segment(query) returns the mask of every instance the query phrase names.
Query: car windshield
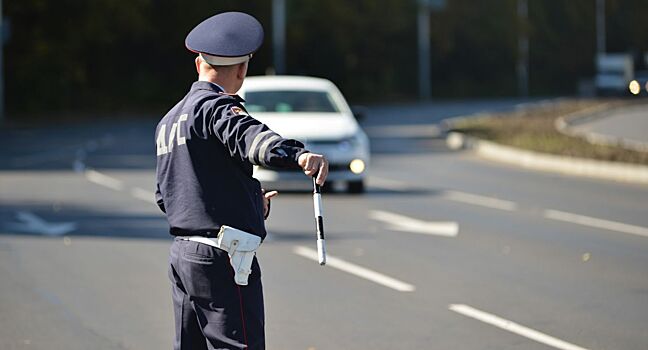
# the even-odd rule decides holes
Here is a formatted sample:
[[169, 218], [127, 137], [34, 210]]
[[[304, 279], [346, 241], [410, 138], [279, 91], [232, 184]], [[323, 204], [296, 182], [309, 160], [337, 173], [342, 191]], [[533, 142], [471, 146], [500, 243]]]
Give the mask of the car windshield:
[[289, 91], [291, 90], [279, 91], [274, 90], [272, 91], [250, 91], [246, 92], [245, 97], [246, 102], [245, 105], [247, 110], [252, 113], [257, 112], [276, 112], [280, 113], [303, 112], [334, 113], [338, 113], [339, 111], [329, 94], [325, 91]]

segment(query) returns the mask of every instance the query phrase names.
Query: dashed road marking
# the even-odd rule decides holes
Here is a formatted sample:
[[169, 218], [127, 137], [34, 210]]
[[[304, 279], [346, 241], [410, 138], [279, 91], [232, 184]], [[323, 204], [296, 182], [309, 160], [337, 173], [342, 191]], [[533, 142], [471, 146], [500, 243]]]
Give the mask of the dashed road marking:
[[[458, 191], [448, 190], [443, 192], [443, 198], [458, 202], [507, 211], [514, 211], [518, 209], [517, 203], [511, 201], [480, 195]], [[371, 176], [368, 181], [369, 185], [384, 188], [390, 190], [396, 191], [411, 190], [413, 187], [404, 182], [385, 178]]]
[[112, 189], [116, 191], [121, 191], [124, 189], [124, 185], [122, 181], [94, 170], [90, 169], [89, 170], [85, 170], [84, 174], [87, 180], [99, 185]]
[[[375, 271], [350, 263], [338, 258], [328, 255], [326, 266], [340, 270], [364, 279], [401, 292], [412, 292], [415, 290], [415, 286], [398, 280]], [[317, 262], [318, 260], [318, 255], [317, 251], [301, 246], [294, 247], [294, 253], [298, 255]]]
[[[571, 223], [601, 229], [637, 235], [644, 237], [648, 237], [648, 227], [633, 225], [615, 221], [602, 219], [551, 209], [542, 209], [543, 217], [547, 219]], [[448, 200], [512, 212], [519, 210], [519, 206], [516, 202], [458, 191], [447, 190], [443, 192], [443, 198]], [[410, 188], [406, 183], [396, 180], [374, 177], [370, 177], [370, 184], [374, 184], [379, 187], [386, 188], [392, 190], [404, 190]]]
[[587, 350], [587, 349], [559, 339], [538, 331], [532, 329], [514, 322], [500, 317], [474, 308], [464, 304], [452, 304], [448, 306], [450, 310], [485, 323], [489, 324], [507, 331], [527, 338], [552, 347], [563, 350]]
[[400, 231], [448, 237], [457, 237], [459, 229], [458, 223], [450, 221], [443, 221], [439, 222], [425, 221], [415, 219], [402, 215], [380, 210], [371, 210], [369, 214], [370, 218], [386, 223], [389, 229]]
[[468, 193], [456, 191], [445, 191], [443, 197], [449, 200], [475, 205], [496, 209], [508, 211], [514, 211], [518, 209], [518, 205], [514, 202], [500, 199]]
[[[127, 186], [120, 180], [92, 169], [84, 170], [84, 174], [87, 180], [94, 183], [113, 190], [121, 192], [127, 189]], [[137, 187], [130, 187], [128, 192], [133, 198], [154, 204], [156, 203], [155, 199], [155, 195], [153, 192]]]
[[648, 237], [648, 228], [644, 227], [627, 224], [614, 221], [600, 219], [571, 213], [562, 211], [552, 210], [544, 210], [544, 217], [554, 220], [572, 223], [591, 227], [614, 231]]

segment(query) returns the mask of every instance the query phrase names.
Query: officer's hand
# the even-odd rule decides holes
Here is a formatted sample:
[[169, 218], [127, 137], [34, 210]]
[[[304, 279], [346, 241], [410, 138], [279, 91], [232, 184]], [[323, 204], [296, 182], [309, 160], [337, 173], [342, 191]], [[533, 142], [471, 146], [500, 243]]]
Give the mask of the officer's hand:
[[266, 190], [262, 188], [262, 193], [264, 205], [264, 218], [268, 219], [267, 218], [269, 214], [270, 206], [270, 199], [278, 195], [278, 191], [272, 191], [266, 192]]
[[308, 176], [312, 176], [317, 174], [316, 183], [319, 185], [323, 185], [327, 177], [329, 169], [328, 168], [328, 161], [323, 155], [311, 153], [305, 153], [299, 156], [298, 162], [299, 166], [303, 169], [305, 174]]

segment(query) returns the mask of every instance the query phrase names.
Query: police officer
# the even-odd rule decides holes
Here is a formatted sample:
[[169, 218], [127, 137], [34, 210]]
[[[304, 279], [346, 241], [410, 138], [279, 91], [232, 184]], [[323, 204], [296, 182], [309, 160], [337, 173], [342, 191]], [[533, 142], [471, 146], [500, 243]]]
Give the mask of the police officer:
[[257, 180], [252, 177], [253, 164], [267, 167], [300, 169], [308, 176], [317, 176], [316, 181], [323, 185], [328, 173], [328, 163], [324, 156], [308, 152], [300, 142], [283, 138], [247, 113], [240, 97], [235, 94], [240, 88], [247, 73], [248, 61], [263, 42], [263, 28], [254, 17], [240, 12], [226, 12], [206, 19], [193, 29], [186, 38], [186, 47], [197, 54], [195, 65], [198, 76], [186, 96], [161, 119], [156, 130], [157, 158], [157, 204], [167, 217], [174, 240], [171, 246], [169, 276], [171, 280], [175, 322], [174, 349], [265, 349], [264, 312], [260, 269], [255, 256], [251, 261], [251, 272], [246, 284], [240, 285], [234, 279], [235, 272], [228, 251], [216, 247], [223, 228], [230, 227], [260, 240], [266, 236], [264, 222], [269, 210], [269, 200], [276, 192], [265, 193]]

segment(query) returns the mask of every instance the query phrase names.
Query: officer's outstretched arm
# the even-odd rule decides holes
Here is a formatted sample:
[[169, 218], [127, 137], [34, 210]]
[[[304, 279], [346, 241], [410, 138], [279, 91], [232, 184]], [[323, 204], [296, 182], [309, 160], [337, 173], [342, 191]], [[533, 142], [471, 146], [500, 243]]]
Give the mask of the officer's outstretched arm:
[[312, 153], [305, 153], [300, 155], [298, 159], [298, 163], [303, 170], [307, 176], [313, 176], [317, 173], [316, 183], [319, 185], [323, 185], [327, 177], [329, 169], [328, 168], [328, 161], [323, 155]]
[[269, 127], [248, 115], [241, 105], [232, 103], [217, 107], [211, 122], [211, 128], [217, 139], [224, 144], [231, 156], [256, 165], [279, 168], [299, 168], [298, 160], [301, 155], [307, 152], [301, 142], [289, 139], [285, 139], [273, 131]]

